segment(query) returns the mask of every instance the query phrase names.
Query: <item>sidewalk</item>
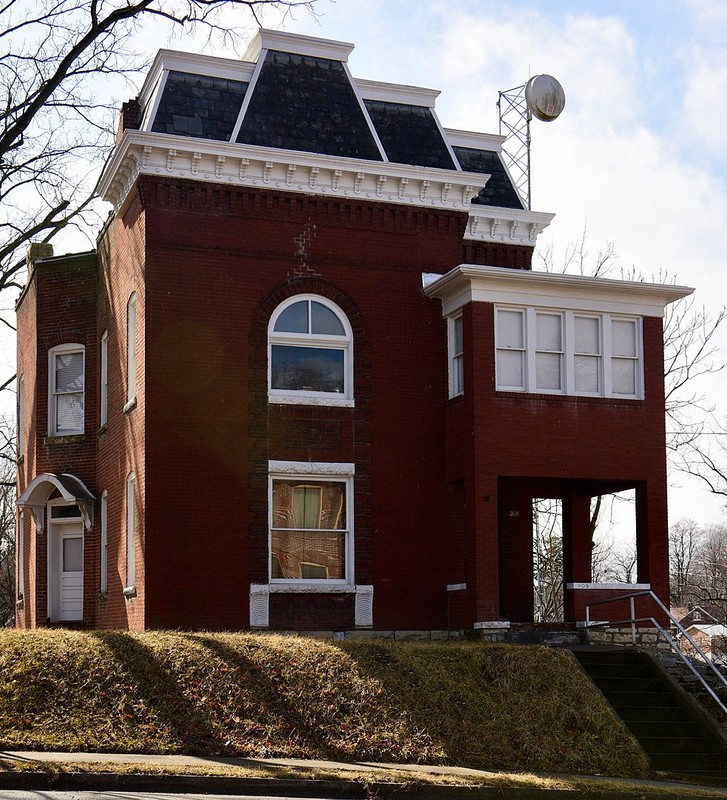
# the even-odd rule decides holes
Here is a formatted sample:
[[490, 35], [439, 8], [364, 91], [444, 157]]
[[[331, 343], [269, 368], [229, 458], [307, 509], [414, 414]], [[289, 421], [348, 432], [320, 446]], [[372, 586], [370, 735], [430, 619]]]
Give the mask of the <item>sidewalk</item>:
[[415, 794], [418, 800], [465, 800], [494, 797], [531, 798], [601, 798], [615, 800], [649, 797], [670, 800], [703, 797], [727, 798], [727, 789], [670, 781], [639, 780], [565, 775], [529, 776], [456, 767], [374, 763], [366, 762], [349, 763], [290, 759], [253, 759], [229, 757], [199, 757], [176, 755], [155, 755], [2, 751], [0, 755], [0, 789], [67, 790], [197, 792], [309, 798], [392, 798]]

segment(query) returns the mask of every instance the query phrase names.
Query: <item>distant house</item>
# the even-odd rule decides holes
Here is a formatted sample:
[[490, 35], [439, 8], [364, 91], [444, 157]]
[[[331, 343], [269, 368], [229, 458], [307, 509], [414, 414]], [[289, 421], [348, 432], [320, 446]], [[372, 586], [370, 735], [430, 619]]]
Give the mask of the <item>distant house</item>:
[[531, 271], [536, 240], [553, 215], [524, 209], [501, 158], [502, 137], [443, 128], [434, 110], [437, 91], [353, 78], [347, 63], [353, 45], [261, 30], [243, 61], [160, 51], [138, 98], [124, 106], [117, 146], [98, 187], [114, 208], [94, 251], [58, 257], [41, 245], [30, 249], [28, 282], [18, 302], [18, 625], [75, 624], [91, 628], [184, 628], [330, 631], [493, 630], [533, 620], [533, 497], [562, 500], [566, 619], [583, 620], [585, 602], [625, 591], [591, 582], [590, 498], [621, 490], [635, 490], [639, 585], [668, 598], [667, 518], [662, 321], [665, 306], [692, 291], [681, 287]]

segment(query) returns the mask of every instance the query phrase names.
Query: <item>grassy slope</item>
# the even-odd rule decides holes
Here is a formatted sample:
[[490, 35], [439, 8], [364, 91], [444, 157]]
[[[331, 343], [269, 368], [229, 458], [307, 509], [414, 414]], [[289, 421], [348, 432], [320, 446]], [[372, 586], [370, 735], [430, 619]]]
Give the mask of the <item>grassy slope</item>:
[[377, 760], [394, 762], [443, 763], [521, 771], [555, 771], [633, 776], [646, 773], [647, 765], [641, 753], [567, 653], [547, 649], [462, 643], [422, 645], [378, 642], [347, 642], [336, 645], [315, 640], [268, 635], [41, 631], [33, 632], [0, 631], [0, 749], [84, 750], [114, 752], [146, 752]]

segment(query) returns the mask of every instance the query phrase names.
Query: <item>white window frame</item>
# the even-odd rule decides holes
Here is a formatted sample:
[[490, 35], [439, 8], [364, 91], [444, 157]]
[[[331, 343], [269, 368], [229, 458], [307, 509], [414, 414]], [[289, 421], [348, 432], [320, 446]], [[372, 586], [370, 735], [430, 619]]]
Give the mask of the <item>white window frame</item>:
[[[354, 488], [353, 482], [355, 467], [350, 463], [318, 462], [288, 462], [270, 461], [269, 466], [268, 493], [268, 579], [271, 592], [295, 591], [300, 592], [332, 592], [351, 591], [355, 590], [354, 571], [354, 510], [353, 506]], [[346, 528], [340, 530], [344, 537], [344, 579], [272, 578], [273, 488], [274, 482], [279, 480], [285, 481], [304, 480], [319, 482], [345, 483]]]
[[100, 508], [100, 570], [99, 591], [103, 594], [107, 593], [108, 589], [108, 494], [106, 489], [101, 493]]
[[[53, 347], [48, 352], [48, 436], [54, 436], [80, 435], [85, 433], [85, 346], [78, 343], [69, 343]], [[70, 429], [59, 431], [57, 427], [57, 397], [61, 396], [56, 391], [56, 374], [55, 363], [58, 356], [75, 354], [81, 353], [83, 361], [83, 388], [81, 392], [82, 417], [83, 421], [80, 428]]]
[[[460, 313], [447, 317], [448, 354], [449, 399], [463, 395], [464, 391], [464, 350], [463, 327], [463, 315]], [[459, 326], [461, 348], [457, 348], [457, 328]]]
[[130, 472], [126, 478], [125, 489], [126, 523], [126, 536], [125, 583], [124, 594], [128, 597], [136, 596], [136, 579], [135, 514], [136, 499], [135, 494], [136, 477], [134, 472]]
[[18, 380], [17, 405], [17, 460], [24, 458], [25, 448], [24, 426], [25, 424], [25, 375], [21, 374]]
[[[270, 402], [284, 404], [300, 404], [353, 407], [354, 403], [353, 384], [353, 332], [347, 316], [335, 303], [321, 296], [313, 294], [299, 294], [286, 299], [276, 308], [271, 317], [268, 328], [268, 396]], [[272, 387], [272, 345], [295, 346], [343, 351], [344, 357], [344, 392], [338, 393], [304, 390], [276, 389]], [[276, 332], [274, 328], [279, 317], [290, 306], [301, 301], [316, 302], [326, 307], [335, 314], [344, 328], [345, 336], [304, 333]]]
[[[517, 351], [523, 353], [523, 386], [503, 385], [496, 380], [497, 391], [639, 400], [644, 398], [643, 318], [636, 316], [592, 312], [588, 310], [562, 310], [550, 308], [497, 305], [495, 309], [495, 334], [496, 362], [500, 352], [514, 349], [503, 347], [500, 343], [498, 315], [501, 311], [522, 313], [524, 348]], [[561, 389], [544, 389], [538, 387], [536, 371], [537, 353], [537, 314], [560, 315], [562, 320], [562, 342]], [[592, 357], [598, 358], [598, 391], [592, 392], [575, 389], [575, 357], [582, 354], [575, 351], [575, 322], [576, 318], [598, 319], [600, 352]], [[634, 327], [635, 337], [635, 356], [630, 357], [614, 355], [611, 334], [611, 328], [614, 321], [630, 322]], [[619, 359], [632, 361], [635, 365], [635, 392], [630, 394], [613, 391], [612, 362]]]
[[124, 411], [128, 411], [135, 406], [137, 395], [137, 389], [136, 385], [137, 377], [137, 345], [136, 341], [137, 325], [137, 297], [136, 292], [132, 292], [127, 303], [127, 331], [126, 354], [127, 382], [126, 403], [124, 407]]
[[100, 340], [100, 419], [99, 417], [100, 426], [106, 425], [108, 421], [108, 331], [104, 330]]
[[25, 569], [24, 565], [25, 561], [24, 556], [24, 542], [25, 538], [24, 531], [24, 517], [22, 509], [19, 509], [17, 518], [16, 539], [16, 558], [17, 564], [16, 587], [16, 600], [21, 601], [24, 596], [24, 584], [25, 586], [24, 575]]

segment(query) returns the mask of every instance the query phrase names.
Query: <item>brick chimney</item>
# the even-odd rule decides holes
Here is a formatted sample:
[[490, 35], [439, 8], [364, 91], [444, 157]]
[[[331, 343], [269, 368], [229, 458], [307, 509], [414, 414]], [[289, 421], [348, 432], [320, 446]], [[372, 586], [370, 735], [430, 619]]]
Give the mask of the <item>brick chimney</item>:
[[141, 118], [141, 107], [138, 99], [132, 99], [122, 104], [117, 132], [116, 141], [118, 142], [125, 130], [130, 129], [139, 129]]

